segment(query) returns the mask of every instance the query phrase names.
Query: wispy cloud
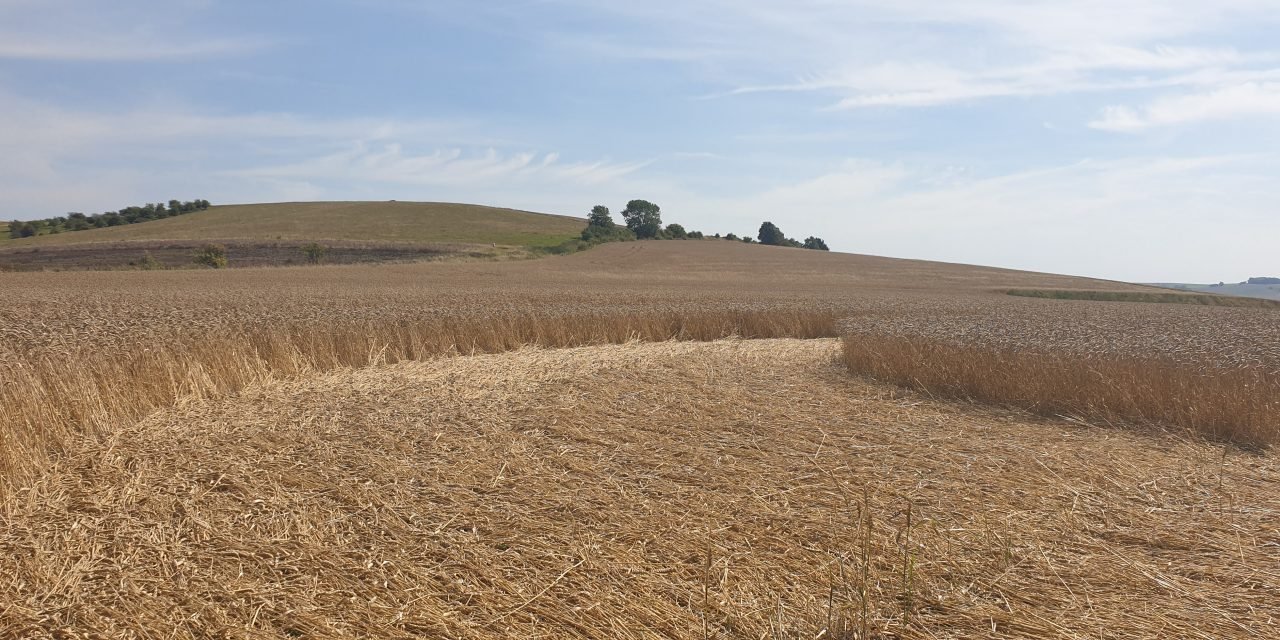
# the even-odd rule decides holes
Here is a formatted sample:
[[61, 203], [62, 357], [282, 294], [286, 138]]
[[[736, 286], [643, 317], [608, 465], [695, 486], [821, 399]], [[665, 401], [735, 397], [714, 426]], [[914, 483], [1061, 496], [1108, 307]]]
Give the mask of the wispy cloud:
[[[1140, 90], [1174, 87], [1221, 87], [1212, 78], [1235, 74], [1269, 75], [1279, 71], [1280, 49], [1242, 50], [1232, 46], [1186, 43], [1194, 35], [1212, 38], [1226, 26], [1247, 20], [1251, 27], [1280, 24], [1280, 6], [1265, 0], [1225, 0], [1209, 3], [1187, 0], [1137, 0], [1123, 3], [1089, 0], [1067, 3], [984, 0], [945, 2], [906, 0], [898, 2], [799, 0], [780, 6], [767, 0], [658, 0], [624, 5], [596, 0], [554, 0], [583, 10], [622, 17], [631, 28], [609, 34], [604, 40], [615, 56], [632, 52], [637, 58], [695, 58], [699, 68], [710, 69], [727, 88], [710, 95], [722, 97], [766, 93], [813, 93], [824, 97], [828, 108], [840, 110], [893, 107], [921, 108], [991, 99]], [[563, 45], [574, 46], [582, 39], [566, 38]], [[600, 39], [589, 41], [598, 50]]]
[[[1266, 247], [1280, 230], [1280, 220], [1272, 214], [1275, 191], [1271, 185], [1280, 160], [1274, 153], [1206, 156], [1146, 156], [1088, 160], [1005, 173], [982, 175], [955, 166], [848, 159], [815, 178], [722, 199], [675, 199], [676, 209], [727, 212], [724, 218], [710, 218], [711, 230], [742, 231], [728, 226], [736, 220], [776, 220], [787, 233], [819, 234], [837, 250], [896, 256], [929, 256], [935, 259], [1155, 282], [1164, 276], [1191, 281], [1213, 274], [1261, 273], [1274, 265]], [[1235, 248], [1229, 256], [1204, 249], [1218, 244]]]
[[408, 153], [400, 143], [373, 145], [359, 141], [348, 150], [291, 163], [231, 171], [233, 175], [255, 178], [321, 180], [413, 185], [462, 186], [491, 185], [496, 183], [529, 182], [595, 185], [620, 178], [643, 168], [648, 162], [615, 163], [606, 161], [562, 163], [559, 153], [503, 152], [492, 148], [470, 153], [460, 148], [444, 148], [425, 153]]
[[1250, 82], [1220, 88], [1206, 92], [1160, 98], [1143, 107], [1113, 106], [1105, 108], [1099, 118], [1090, 123], [1091, 127], [1101, 130], [1130, 133], [1160, 127], [1206, 121], [1253, 117], [1267, 117], [1280, 118], [1280, 82]]

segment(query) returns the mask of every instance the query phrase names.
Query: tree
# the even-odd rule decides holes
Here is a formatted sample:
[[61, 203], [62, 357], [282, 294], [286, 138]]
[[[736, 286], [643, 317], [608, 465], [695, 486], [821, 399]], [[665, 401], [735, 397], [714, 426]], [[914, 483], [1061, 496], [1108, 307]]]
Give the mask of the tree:
[[758, 237], [760, 243], [767, 245], [785, 245], [787, 238], [778, 227], [771, 222], [766, 221], [761, 226], [759, 230]]
[[588, 217], [588, 227], [598, 227], [611, 228], [615, 225], [611, 217], [609, 209], [602, 205], [596, 205], [591, 211]]
[[672, 239], [685, 239], [689, 237], [688, 233], [682, 225], [675, 223], [670, 223], [665, 229], [666, 236]]
[[736, 234], [732, 233], [728, 233], [722, 238], [730, 241], [736, 241], [740, 239]]
[[803, 244], [804, 248], [809, 249], [825, 251], [829, 251], [829, 249], [825, 242], [820, 238], [813, 236], [806, 238]]
[[656, 238], [662, 229], [659, 205], [643, 200], [631, 200], [622, 212], [626, 226], [640, 239]]
[[630, 229], [616, 225], [612, 219], [608, 208], [602, 205], [595, 205], [588, 216], [588, 224], [580, 235], [581, 241], [594, 245], [607, 242], [626, 241], [635, 240], [635, 235]]

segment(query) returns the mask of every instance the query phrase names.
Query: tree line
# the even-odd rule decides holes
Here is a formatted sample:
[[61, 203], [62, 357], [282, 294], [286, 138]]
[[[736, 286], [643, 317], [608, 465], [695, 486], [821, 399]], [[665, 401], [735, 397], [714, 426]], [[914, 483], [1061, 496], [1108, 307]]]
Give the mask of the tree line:
[[139, 223], [206, 210], [212, 205], [209, 201], [201, 199], [185, 202], [174, 199], [167, 203], [149, 203], [142, 206], [131, 206], [115, 211], [87, 215], [83, 213], [73, 212], [64, 216], [35, 220], [9, 222], [8, 229], [10, 238], [23, 238], [41, 235], [77, 231]]
[[[704, 234], [699, 231], [687, 231], [681, 224], [673, 223], [663, 226], [660, 206], [645, 200], [630, 200], [621, 214], [624, 224], [620, 226], [613, 221], [609, 208], [603, 205], [596, 205], [589, 214], [587, 227], [583, 230], [578, 240], [574, 241], [579, 249], [606, 242], [652, 239], [704, 239]], [[827, 251], [829, 246], [820, 238], [811, 235], [802, 242], [786, 236], [774, 223], [767, 221], [761, 225], [756, 238], [748, 236], [741, 238], [732, 233], [727, 234], [722, 239], [778, 246], [785, 246]], [[720, 234], [716, 233], [713, 238], [722, 238]]]

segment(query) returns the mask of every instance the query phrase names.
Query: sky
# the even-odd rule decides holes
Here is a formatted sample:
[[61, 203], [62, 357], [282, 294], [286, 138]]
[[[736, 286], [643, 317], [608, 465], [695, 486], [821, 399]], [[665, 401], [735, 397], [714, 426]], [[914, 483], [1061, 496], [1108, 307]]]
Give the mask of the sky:
[[196, 0], [0, 0], [0, 219], [27, 219], [177, 199], [205, 198], [217, 204], [305, 200], [406, 200], [466, 202], [583, 216], [598, 203], [619, 211], [634, 197], [658, 203], [665, 219], [701, 231], [753, 235], [765, 219], [797, 238], [820, 236], [836, 251], [971, 263], [1144, 282], [1218, 282], [1280, 272], [1280, 0], [955, 0], [645, 0], [275, 0], [271, 2]]

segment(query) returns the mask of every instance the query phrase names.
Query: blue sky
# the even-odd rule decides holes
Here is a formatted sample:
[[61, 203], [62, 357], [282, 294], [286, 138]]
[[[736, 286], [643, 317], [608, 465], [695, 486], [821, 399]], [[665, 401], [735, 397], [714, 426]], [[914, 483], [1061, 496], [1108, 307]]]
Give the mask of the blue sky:
[[141, 202], [202, 197], [218, 203], [345, 199], [462, 201], [579, 215], [601, 202], [617, 211], [631, 197], [657, 201], [666, 219], [708, 232], [752, 233], [767, 218], [792, 236], [823, 236], [834, 250], [994, 265], [1138, 281], [1228, 281], [1280, 271], [1280, 0], [1073, 1], [651, 0], [642, 3], [589, 0], [462, 1], [332, 0], [254, 2], [170, 1], [0, 0], [0, 218], [24, 218], [112, 209]]

